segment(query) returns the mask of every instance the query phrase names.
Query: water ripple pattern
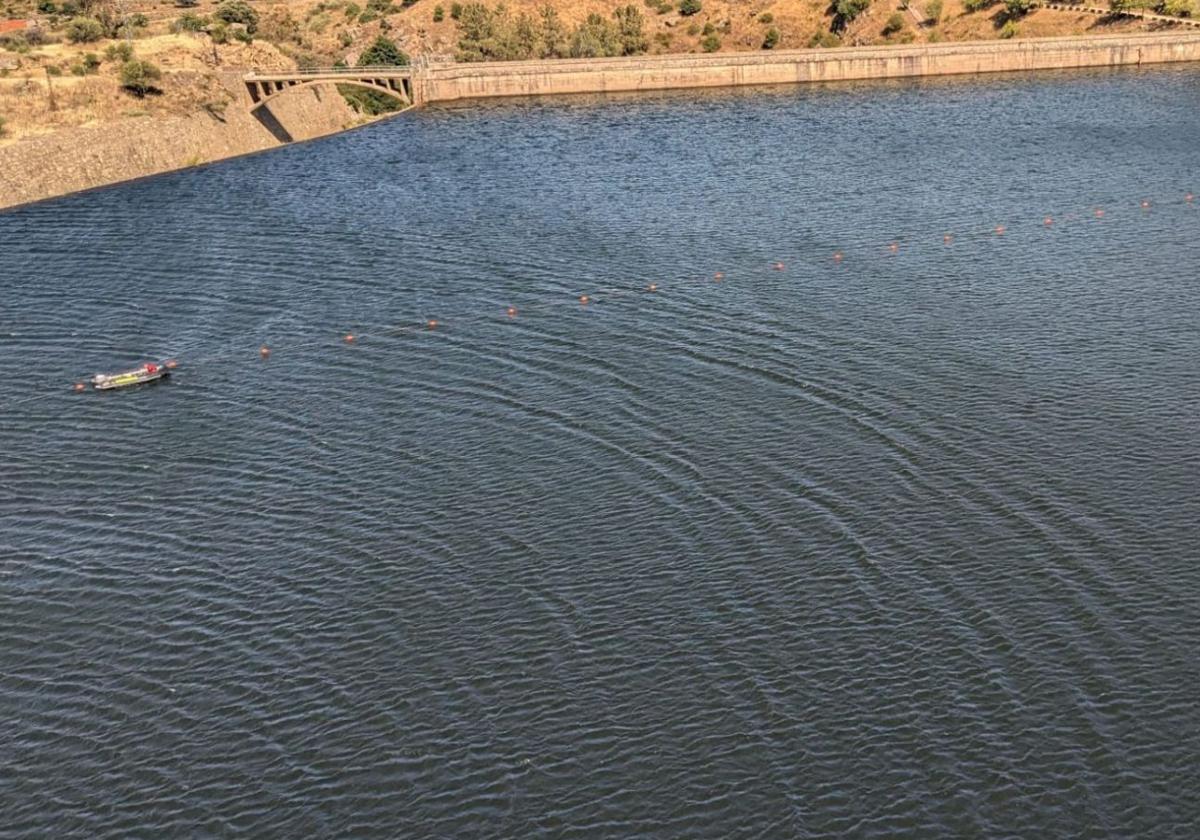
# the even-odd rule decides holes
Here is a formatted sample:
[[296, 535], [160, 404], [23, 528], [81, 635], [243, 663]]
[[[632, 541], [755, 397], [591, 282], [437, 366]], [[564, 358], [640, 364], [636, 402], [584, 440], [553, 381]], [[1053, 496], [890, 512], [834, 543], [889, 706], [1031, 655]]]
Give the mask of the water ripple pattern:
[[[1183, 197], [1200, 189], [1200, 71], [1190, 67], [712, 93], [474, 103], [424, 110], [335, 139], [0, 214], [0, 838], [253, 837], [1194, 837], [1200, 821], [1200, 378], [1200, 208]], [[124, 392], [72, 394], [69, 384], [92, 373], [175, 354], [182, 364], [172, 380]]]

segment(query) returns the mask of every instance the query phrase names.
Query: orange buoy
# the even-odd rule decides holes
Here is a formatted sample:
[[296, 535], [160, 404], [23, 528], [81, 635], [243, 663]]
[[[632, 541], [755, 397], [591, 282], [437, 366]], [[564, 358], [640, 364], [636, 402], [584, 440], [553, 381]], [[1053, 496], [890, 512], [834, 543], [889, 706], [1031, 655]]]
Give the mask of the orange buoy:
[[1105, 213], [1104, 209], [1097, 208], [1094, 214], [1097, 219], [1104, 217]]
[[1185, 197], [1185, 201], [1188, 203], [1193, 203], [1194, 201], [1194, 196], [1192, 193], [1188, 193]]
[[578, 298], [581, 305], [587, 305], [590, 301], [590, 297], [587, 295], [582, 295]]
[[345, 343], [353, 343], [357, 338], [351, 333], [347, 333], [344, 337]]
[[658, 288], [657, 284], [651, 282], [647, 287], [648, 292], [656, 292]]
[[73, 391], [76, 393], [82, 393], [86, 388], [85, 383], [81, 382], [76, 382], [73, 387]]
[[951, 244], [953, 241], [953, 236], [948, 233], [943, 235], [943, 244]]
[[266, 359], [270, 356], [271, 352], [270, 348], [266, 345], [262, 345], [259, 349], [259, 354], [261, 358]]
[[843, 258], [843, 253], [837, 250], [833, 255], [833, 260], [837, 263], [842, 262]]
[[784, 262], [775, 262], [773, 266], [775, 270], [780, 271], [784, 270], [785, 266]]
[[511, 318], [517, 316], [517, 309], [513, 306], [509, 306], [506, 310], [506, 314]]
[[163, 363], [165, 367], [170, 370], [173, 370], [177, 368], [178, 364], [177, 360], [170, 359]]
[[719, 271], [714, 274], [714, 281], [719, 282], [724, 279], [724, 273]]
[[431, 330], [436, 329], [438, 325], [438, 321], [435, 319], [429, 319], [426, 324], [427, 328]]
[[1006, 231], [1006, 227], [1003, 225], [996, 225], [995, 232], [997, 236], [1003, 235]]
[[1046, 216], [1043, 221], [1044, 226], [1048, 227], [1053, 225], [1053, 220], [1051, 216]]
[[897, 242], [892, 242], [888, 247], [889, 251], [894, 254], [898, 252], [899, 247]]
[[1140, 205], [1143, 210], [1147, 210], [1150, 209], [1150, 202], [1147, 200], [1142, 200]]

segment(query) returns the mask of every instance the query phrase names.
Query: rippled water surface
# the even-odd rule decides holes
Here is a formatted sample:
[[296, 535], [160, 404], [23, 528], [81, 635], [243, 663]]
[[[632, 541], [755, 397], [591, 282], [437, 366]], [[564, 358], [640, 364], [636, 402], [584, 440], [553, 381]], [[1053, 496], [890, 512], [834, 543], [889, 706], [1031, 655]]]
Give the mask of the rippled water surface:
[[[1200, 142], [1200, 69], [1191, 68], [457, 106], [428, 110], [325, 141], [0, 215], [0, 837], [530, 837], [1039, 836], [1195, 837], [1200, 816], [1200, 274]], [[70, 393], [90, 373], [170, 355], [181, 362], [172, 381], [122, 393]]]

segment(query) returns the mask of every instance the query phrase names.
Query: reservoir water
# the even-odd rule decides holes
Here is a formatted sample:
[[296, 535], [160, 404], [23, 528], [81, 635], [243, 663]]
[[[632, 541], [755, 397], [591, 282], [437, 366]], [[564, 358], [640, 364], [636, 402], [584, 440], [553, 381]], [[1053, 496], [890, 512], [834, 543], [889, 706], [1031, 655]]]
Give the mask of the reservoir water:
[[[1200, 817], [1200, 207], [1185, 196], [1200, 191], [1200, 68], [1183, 68], [460, 105], [426, 110], [320, 142], [0, 214], [0, 837], [1164, 837], [1193, 837]], [[97, 372], [173, 356], [181, 363], [172, 380], [126, 392], [72, 394], [70, 384]]]

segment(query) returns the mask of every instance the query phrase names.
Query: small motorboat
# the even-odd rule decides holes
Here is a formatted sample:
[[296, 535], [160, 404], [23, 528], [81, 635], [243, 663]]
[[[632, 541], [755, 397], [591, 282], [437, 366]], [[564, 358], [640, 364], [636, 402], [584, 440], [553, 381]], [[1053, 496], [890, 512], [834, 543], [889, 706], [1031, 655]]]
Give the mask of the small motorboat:
[[111, 374], [96, 374], [91, 381], [96, 390], [105, 390], [127, 387], [158, 380], [168, 375], [177, 366], [173, 360], [161, 363], [146, 363], [135, 369]]

